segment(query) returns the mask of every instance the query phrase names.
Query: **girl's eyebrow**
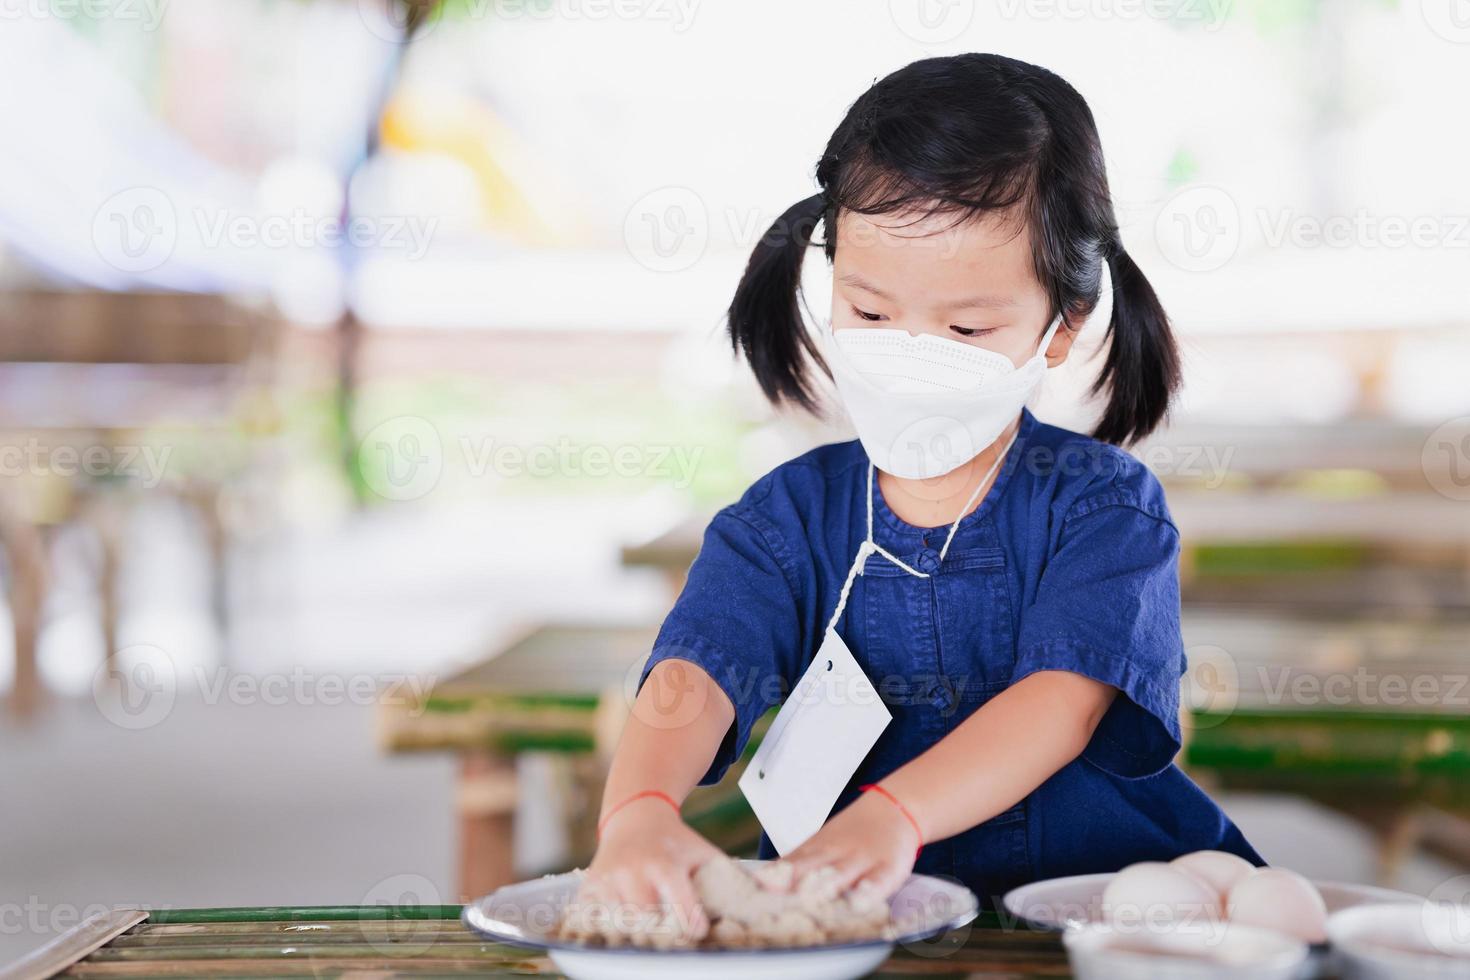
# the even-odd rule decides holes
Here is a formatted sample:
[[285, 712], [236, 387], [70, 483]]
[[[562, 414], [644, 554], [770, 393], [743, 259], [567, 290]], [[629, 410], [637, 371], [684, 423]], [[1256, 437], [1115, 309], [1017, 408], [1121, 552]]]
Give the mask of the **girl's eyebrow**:
[[980, 308], [985, 309], [1002, 309], [1011, 308], [1021, 305], [1014, 297], [994, 295], [978, 295], [951, 303], [945, 304], [945, 308], [951, 310]]
[[[1017, 307], [1021, 304], [1013, 297], [993, 295], [977, 295], [957, 301], [944, 304], [943, 308], [947, 310], [972, 309], [1004, 309]], [[848, 273], [839, 277], [840, 281], [890, 302], [896, 302], [892, 296], [855, 273]]]
[[869, 282], [856, 273], [848, 273], [840, 276], [840, 281], [890, 302], [895, 302], [893, 297], [875, 285]]

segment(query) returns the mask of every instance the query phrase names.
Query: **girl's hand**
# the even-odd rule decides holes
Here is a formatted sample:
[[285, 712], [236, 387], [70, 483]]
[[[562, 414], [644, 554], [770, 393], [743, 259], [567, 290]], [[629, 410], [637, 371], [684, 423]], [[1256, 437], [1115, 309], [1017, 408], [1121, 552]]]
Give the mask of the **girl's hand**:
[[[682, 821], [682, 817], [662, 800], [649, 798], [632, 801], [608, 819], [576, 902], [606, 906], [614, 930], [635, 935], [640, 944], [675, 945], [704, 938], [710, 927], [691, 880], [694, 871], [705, 862], [723, 853]], [[660, 934], [647, 935], [651, 929]]]
[[907, 879], [913, 868], [920, 843], [916, 828], [896, 805], [876, 792], [868, 791], [829, 820], [817, 833], [781, 861], [793, 866], [793, 882], [799, 882], [807, 873], [822, 867], [831, 867], [838, 873], [834, 884], [843, 890], [865, 882], [886, 898], [892, 896]]

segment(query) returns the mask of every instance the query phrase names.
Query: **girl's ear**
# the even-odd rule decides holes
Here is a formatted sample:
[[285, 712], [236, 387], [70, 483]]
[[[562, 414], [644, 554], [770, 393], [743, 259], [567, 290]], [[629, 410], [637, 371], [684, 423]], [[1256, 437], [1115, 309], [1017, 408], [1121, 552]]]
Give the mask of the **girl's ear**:
[[1113, 279], [1109, 262], [1105, 259], [1100, 262], [1097, 301], [1089, 311], [1075, 309], [1068, 315], [1064, 324], [1057, 332], [1046, 353], [1048, 367], [1055, 367], [1065, 362], [1075, 342], [1082, 332], [1090, 326], [1106, 331], [1110, 326], [1114, 306]]
[[1080, 331], [1072, 329], [1064, 322], [1057, 330], [1045, 352], [1046, 364], [1048, 368], [1056, 368], [1065, 362]]

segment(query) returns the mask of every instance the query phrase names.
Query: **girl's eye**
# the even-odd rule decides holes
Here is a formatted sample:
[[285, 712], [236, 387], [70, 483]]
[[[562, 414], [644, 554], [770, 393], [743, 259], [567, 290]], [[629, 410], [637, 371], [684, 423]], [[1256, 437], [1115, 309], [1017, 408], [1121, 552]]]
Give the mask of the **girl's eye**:
[[951, 325], [950, 329], [961, 336], [969, 338], [970, 337], [984, 336], [994, 332], [994, 328], [968, 328], [955, 325]]
[[851, 310], [860, 318], [867, 321], [874, 322], [884, 319], [883, 315], [864, 311], [852, 305]]

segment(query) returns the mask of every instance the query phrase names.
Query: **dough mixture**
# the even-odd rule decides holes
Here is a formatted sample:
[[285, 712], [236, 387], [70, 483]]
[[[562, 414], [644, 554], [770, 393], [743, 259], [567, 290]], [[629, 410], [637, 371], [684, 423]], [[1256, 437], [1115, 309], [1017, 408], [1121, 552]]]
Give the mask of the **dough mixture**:
[[886, 898], [864, 885], [839, 894], [832, 869], [819, 869], [807, 875], [790, 891], [792, 867], [777, 863], [751, 868], [726, 857], [709, 860], [695, 872], [694, 883], [709, 924], [708, 934], [697, 940], [679, 913], [616, 908], [598, 900], [598, 889], [591, 883], [567, 909], [558, 929], [558, 939], [610, 946], [629, 945], [659, 949], [700, 947], [725, 948], [798, 947], [893, 936], [894, 928]]

